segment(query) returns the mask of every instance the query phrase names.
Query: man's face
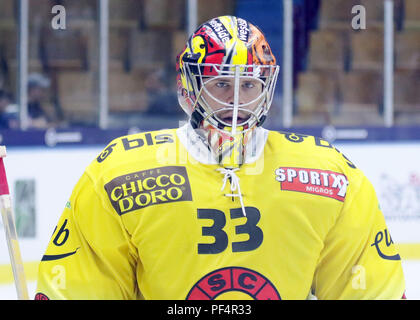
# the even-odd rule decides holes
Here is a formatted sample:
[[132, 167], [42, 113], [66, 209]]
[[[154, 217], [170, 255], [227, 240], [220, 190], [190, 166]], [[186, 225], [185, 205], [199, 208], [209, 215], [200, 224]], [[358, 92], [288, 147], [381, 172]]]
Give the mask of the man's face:
[[[211, 108], [221, 120], [228, 124], [232, 124], [233, 109], [235, 98], [235, 79], [232, 77], [220, 77], [212, 80], [210, 79], [204, 80], [204, 88], [202, 91], [202, 96]], [[243, 123], [249, 119], [250, 113], [246, 110], [255, 111], [262, 99], [261, 94], [263, 91], [263, 84], [261, 80], [250, 77], [241, 77], [239, 80], [239, 94], [238, 99], [239, 107], [237, 125]], [[220, 103], [218, 100], [226, 104]], [[224, 108], [226, 110], [220, 110]]]

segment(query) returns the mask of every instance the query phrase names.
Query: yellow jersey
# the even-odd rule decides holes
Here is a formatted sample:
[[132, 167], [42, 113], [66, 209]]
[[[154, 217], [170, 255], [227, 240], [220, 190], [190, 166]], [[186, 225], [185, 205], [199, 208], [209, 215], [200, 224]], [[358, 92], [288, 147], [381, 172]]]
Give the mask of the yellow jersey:
[[211, 300], [216, 299], [306, 299], [311, 292], [318, 299], [399, 299], [404, 295], [405, 286], [401, 262], [380, 209], [374, 189], [363, 173], [335, 147], [321, 138], [293, 133], [269, 131], [259, 127], [252, 152], [239, 170], [227, 175], [209, 154], [208, 148], [191, 133], [192, 127], [186, 125], [181, 128], [141, 133], [118, 138], [111, 142], [86, 169], [70, 196], [40, 264], [36, 299], [157, 299], [166, 300], [189, 299]]

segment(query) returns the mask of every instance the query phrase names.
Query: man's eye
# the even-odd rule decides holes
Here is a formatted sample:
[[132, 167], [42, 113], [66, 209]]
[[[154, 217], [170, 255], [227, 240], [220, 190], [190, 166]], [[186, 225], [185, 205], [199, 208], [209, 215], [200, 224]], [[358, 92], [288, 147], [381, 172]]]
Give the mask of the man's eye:
[[255, 84], [251, 82], [246, 82], [243, 84], [243, 88], [244, 87], [248, 89], [256, 87], [255, 86]]
[[216, 85], [218, 88], [225, 88], [229, 86], [229, 84], [225, 82], [217, 82]]

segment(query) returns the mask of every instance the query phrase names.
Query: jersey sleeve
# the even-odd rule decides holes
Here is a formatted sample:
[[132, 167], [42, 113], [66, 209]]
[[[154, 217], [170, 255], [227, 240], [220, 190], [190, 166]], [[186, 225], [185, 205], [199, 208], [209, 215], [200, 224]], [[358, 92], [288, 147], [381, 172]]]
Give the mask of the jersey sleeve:
[[380, 209], [375, 191], [371, 183], [357, 168], [357, 181], [349, 179], [350, 183], [342, 209], [334, 225], [326, 237], [317, 268], [314, 275], [313, 288], [318, 299], [400, 299], [404, 296], [405, 284], [402, 268], [401, 259], [394, 245], [383, 215]]
[[75, 187], [55, 229], [39, 267], [36, 299], [136, 299], [140, 297], [137, 286], [135, 273], [137, 260], [136, 252], [133, 248], [128, 235], [118, 215], [108, 208], [108, 204], [102, 200], [96, 191], [93, 182], [86, 171]]

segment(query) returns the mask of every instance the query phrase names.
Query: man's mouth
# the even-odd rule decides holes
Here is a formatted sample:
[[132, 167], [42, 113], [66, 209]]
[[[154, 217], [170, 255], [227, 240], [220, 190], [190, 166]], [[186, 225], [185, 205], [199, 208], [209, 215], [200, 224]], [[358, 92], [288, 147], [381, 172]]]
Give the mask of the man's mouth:
[[[222, 121], [226, 123], [231, 125], [233, 122], [233, 116], [231, 115], [227, 115], [225, 116], [219, 117]], [[246, 117], [238, 115], [237, 118], [237, 124], [240, 124], [248, 120], [248, 117]]]

